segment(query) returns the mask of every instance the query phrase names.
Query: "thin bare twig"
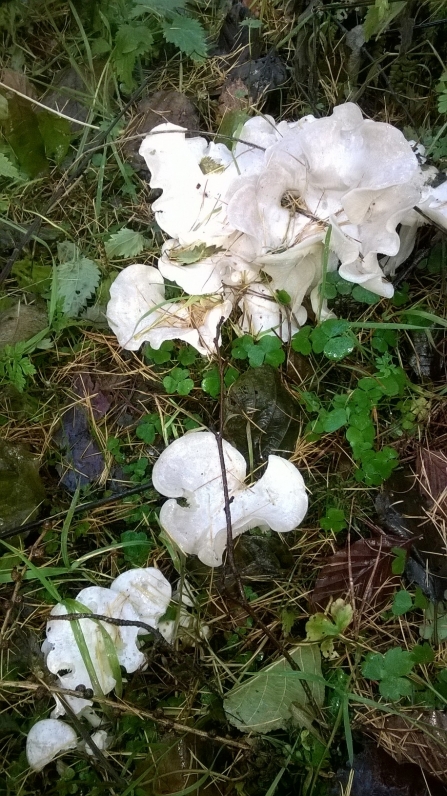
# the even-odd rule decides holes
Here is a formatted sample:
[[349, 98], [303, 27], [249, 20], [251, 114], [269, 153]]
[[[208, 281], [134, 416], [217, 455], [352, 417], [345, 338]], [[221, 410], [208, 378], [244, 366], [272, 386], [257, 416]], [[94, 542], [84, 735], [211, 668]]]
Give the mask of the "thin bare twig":
[[[218, 449], [221, 468], [227, 536], [226, 556], [224, 567], [228, 564], [236, 584], [238, 595], [237, 601], [247, 612], [289, 664], [294, 671], [301, 671], [300, 667], [283, 645], [276, 637], [269, 628], [258, 616], [246, 598], [242, 582], [234, 558], [234, 545], [231, 516], [231, 499], [229, 493], [223, 446], [224, 406], [225, 389], [224, 378], [224, 365], [221, 354], [219, 340], [222, 327], [225, 320], [222, 316], [217, 325], [214, 343], [217, 354], [220, 385], [220, 401], [219, 430], [215, 435]], [[314, 713], [323, 720], [322, 713], [313, 696], [308, 683], [303, 680], [302, 685]]]

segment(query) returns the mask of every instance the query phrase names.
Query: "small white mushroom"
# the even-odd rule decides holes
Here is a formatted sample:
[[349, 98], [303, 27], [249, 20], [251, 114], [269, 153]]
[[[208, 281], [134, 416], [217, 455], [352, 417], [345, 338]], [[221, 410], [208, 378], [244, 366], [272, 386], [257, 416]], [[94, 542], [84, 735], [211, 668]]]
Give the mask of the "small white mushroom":
[[36, 722], [28, 733], [26, 744], [26, 755], [29, 766], [35, 771], [39, 772], [59, 754], [74, 749], [77, 745], [77, 738], [75, 730], [67, 724], [56, 719], [47, 719]]
[[[152, 476], [154, 487], [162, 494], [171, 498], [185, 498], [188, 506], [182, 506], [174, 499], [168, 500], [161, 509], [160, 520], [163, 527], [183, 552], [197, 555], [202, 562], [210, 566], [220, 566], [227, 539], [226, 520], [221, 467], [216, 438], [211, 432], [191, 432], [175, 441], [163, 452], [154, 466]], [[291, 531], [298, 526], [306, 514], [308, 501], [302, 476], [291, 462], [277, 456], [269, 456], [267, 469], [261, 479], [251, 486], [245, 486], [246, 464], [242, 455], [227, 442], [223, 440], [223, 450], [228, 484], [233, 537], [251, 528], [258, 526], [281, 532]]]
[[[112, 584], [110, 588], [90, 587], [82, 590], [77, 596], [77, 601], [93, 613], [127, 621], [141, 621], [154, 628], [166, 610], [171, 598], [171, 586], [161, 573], [153, 567], [135, 569], [121, 574]], [[145, 665], [145, 657], [138, 647], [137, 637], [146, 631], [134, 625], [121, 626], [89, 619], [79, 619], [79, 623], [96, 677], [103, 693], [107, 694], [115, 687], [116, 682], [104, 634], [108, 636], [115, 649], [118, 663], [131, 673]], [[86, 688], [94, 689], [82, 650], [78, 647], [70, 621], [52, 620], [51, 617], [67, 614], [65, 605], [59, 604], [52, 609], [50, 618], [47, 623], [46, 639], [42, 647], [49, 671], [58, 676], [59, 683], [62, 688], [73, 690], [82, 685]], [[70, 705], [77, 715], [91, 706], [91, 702], [81, 697], [66, 696]], [[64, 715], [65, 710], [59, 699], [53, 716]]]

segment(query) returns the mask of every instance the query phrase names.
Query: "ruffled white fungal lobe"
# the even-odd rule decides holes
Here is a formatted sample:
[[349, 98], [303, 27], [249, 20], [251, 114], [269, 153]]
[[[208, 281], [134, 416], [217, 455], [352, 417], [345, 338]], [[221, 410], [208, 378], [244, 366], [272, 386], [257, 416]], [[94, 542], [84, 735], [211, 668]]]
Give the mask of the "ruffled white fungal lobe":
[[[129, 570], [113, 581], [110, 588], [89, 587], [78, 593], [77, 602], [93, 613], [121, 620], [141, 622], [156, 628], [158, 621], [165, 612], [171, 598], [171, 586], [161, 573], [153, 568]], [[102, 692], [106, 695], [117, 685], [104, 633], [114, 649], [119, 664], [130, 674], [145, 665], [145, 657], [139, 648], [137, 637], [148, 631], [135, 625], [118, 626], [103, 621], [80, 619], [79, 623], [96, 677]], [[49, 671], [57, 676], [60, 687], [73, 691], [79, 686], [95, 690], [85, 660], [83, 652], [78, 646], [73, 631], [71, 621], [52, 620], [51, 616], [67, 615], [67, 608], [60, 603], [52, 609], [50, 618], [47, 623], [46, 639], [42, 647]], [[77, 715], [92, 706], [89, 700], [66, 695], [66, 699]], [[64, 715], [64, 706], [58, 699], [54, 716]]]
[[36, 722], [28, 733], [26, 744], [26, 756], [30, 768], [37, 772], [39, 772], [56, 757], [60, 754], [75, 748], [77, 745], [77, 738], [75, 730], [69, 725], [59, 720], [50, 718]]
[[[173, 442], [160, 456], [153, 469], [153, 485], [160, 493], [170, 498], [163, 506], [160, 515], [161, 524], [183, 552], [197, 555], [202, 562], [210, 566], [217, 566], [221, 564], [227, 536], [221, 465], [215, 436], [210, 432], [193, 432]], [[298, 526], [306, 514], [308, 502], [302, 477], [293, 464], [277, 456], [269, 456], [267, 469], [261, 479], [251, 486], [245, 486], [246, 465], [243, 456], [227, 442], [223, 440], [223, 449], [229, 492], [233, 536], [237, 536], [246, 530], [258, 526], [281, 532], [291, 531]], [[187, 506], [181, 506], [175, 498], [185, 498]]]
[[134, 264], [126, 268], [117, 276], [110, 289], [110, 300], [107, 307], [107, 319], [121, 346], [128, 350], [138, 350], [143, 342], [149, 342], [154, 349], [159, 349], [164, 340], [179, 339], [190, 344], [204, 356], [214, 351], [217, 326], [221, 318], [228, 319], [233, 306], [230, 301], [219, 296], [204, 297], [195, 301], [171, 302], [165, 300], [163, 277], [157, 269], [141, 264]]
[[158, 225], [172, 237], [178, 239], [183, 246], [199, 241], [217, 245], [223, 242], [234, 230], [230, 228], [225, 211], [225, 197], [227, 189], [237, 174], [233, 159], [228, 149], [222, 145], [208, 144], [204, 138], [185, 138], [186, 129], [167, 123], [154, 127], [142, 142], [140, 153], [145, 160], [151, 173], [150, 187], [163, 189], [163, 194], [152, 204]]

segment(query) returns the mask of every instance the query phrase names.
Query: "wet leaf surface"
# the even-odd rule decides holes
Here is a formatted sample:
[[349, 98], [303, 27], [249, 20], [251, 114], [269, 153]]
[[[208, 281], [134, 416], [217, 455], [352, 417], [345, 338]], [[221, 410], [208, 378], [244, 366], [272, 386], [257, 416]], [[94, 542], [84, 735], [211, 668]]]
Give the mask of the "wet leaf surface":
[[57, 466], [61, 476], [61, 482], [70, 492], [74, 492], [79, 484], [82, 487], [100, 478], [105, 466], [104, 458], [98, 446], [91, 433], [87, 414], [83, 406], [78, 404], [69, 408], [62, 417], [62, 427], [56, 436], [56, 440], [63, 453], [64, 466]]
[[[376, 506], [382, 526], [387, 530], [403, 539], [414, 538], [411, 553], [407, 560], [405, 571], [407, 579], [419, 586], [431, 600], [442, 599], [447, 585], [447, 560], [445, 556], [445, 542], [439, 530], [428, 516], [429, 504], [427, 497], [427, 489], [420, 489], [414, 473], [408, 467], [399, 469], [388, 479], [382, 491], [376, 498]], [[434, 489], [442, 488], [442, 459], [436, 459], [439, 464], [434, 464], [430, 453], [428, 450], [428, 470], [431, 474]], [[423, 485], [422, 473], [423, 465], [419, 465], [421, 472], [420, 479]]]
[[[445, 796], [447, 790], [438, 782], [430, 778], [426, 779], [416, 764], [396, 765], [395, 760], [382, 749], [369, 744], [364, 750], [355, 755], [352, 768], [354, 773], [352, 784], [350, 791], [351, 796], [429, 796]], [[336, 771], [336, 781], [330, 790], [330, 796], [339, 796], [342, 788], [346, 788], [351, 772], [351, 767], [347, 766]]]
[[[376, 714], [371, 724], [367, 724], [364, 729], [369, 734], [376, 738], [378, 742], [397, 763], [413, 763], [443, 782], [447, 783], [447, 715], [439, 710], [422, 710], [414, 710], [406, 714], [380, 716]], [[440, 793], [446, 793], [444, 788]]]
[[45, 499], [45, 490], [39, 475], [39, 468], [37, 460], [24, 446], [10, 443], [5, 440], [0, 440], [0, 531], [10, 529], [35, 518], [39, 504]]
[[393, 548], [409, 547], [411, 543], [394, 536], [382, 536], [378, 538], [361, 539], [347, 546], [329, 558], [318, 576], [314, 589], [311, 595], [310, 600], [313, 605], [325, 608], [331, 598], [345, 597], [354, 594], [355, 599], [363, 602], [367, 605], [380, 605], [386, 602], [388, 598], [395, 590], [399, 582], [399, 578], [392, 574], [392, 566], [394, 559]]
[[248, 463], [251, 459], [250, 448], [253, 453], [254, 466], [266, 461], [269, 454], [286, 455], [293, 451], [298, 432], [297, 405], [286, 389], [282, 385], [278, 372], [271, 366], [265, 365], [253, 370], [251, 369], [238, 378], [229, 390], [225, 408], [225, 420], [224, 437], [243, 454]]
[[[294, 672], [284, 658], [280, 659], [252, 676], [241, 685], [236, 686], [228, 692], [224, 700], [224, 709], [230, 722], [244, 732], [269, 732], [275, 729], [284, 728], [293, 719], [295, 724], [305, 726], [312, 720], [311, 707], [301, 681], [293, 676]], [[299, 666], [301, 671], [313, 675], [321, 676], [321, 659], [318, 645], [304, 645], [294, 649], [290, 654]], [[321, 683], [309, 682], [309, 687], [315, 703], [319, 706], [323, 705], [325, 689]], [[307, 722], [302, 716], [307, 713]], [[293, 712], [292, 707], [297, 708]]]

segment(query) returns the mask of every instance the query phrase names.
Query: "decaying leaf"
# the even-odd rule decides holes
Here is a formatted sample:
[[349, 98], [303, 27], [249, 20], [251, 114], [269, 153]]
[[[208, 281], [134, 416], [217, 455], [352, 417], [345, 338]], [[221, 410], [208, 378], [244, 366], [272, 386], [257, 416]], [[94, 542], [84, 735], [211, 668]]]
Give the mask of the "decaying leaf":
[[414, 763], [443, 782], [447, 784], [447, 716], [442, 711], [436, 710], [413, 710], [397, 715], [385, 715], [374, 712], [358, 713], [357, 718], [361, 724], [363, 731], [376, 739], [380, 746], [384, 748], [398, 763], [409, 762]]
[[[331, 796], [340, 796], [340, 793], [350, 793], [350, 796], [429, 796], [445, 796], [445, 791], [440, 783], [424, 774], [417, 765], [411, 765], [407, 762], [397, 766], [395, 760], [382, 749], [374, 744], [368, 744], [362, 751], [355, 755], [352, 766], [348, 764], [336, 772], [336, 780], [329, 792]], [[350, 786], [347, 785], [354, 772]]]
[[61, 482], [70, 492], [74, 492], [79, 483], [81, 487], [98, 479], [104, 470], [105, 464], [103, 457], [96, 442], [92, 436], [89, 426], [87, 414], [83, 406], [78, 404], [69, 408], [62, 417], [62, 427], [56, 436], [56, 440], [64, 452], [64, 467], [58, 466], [61, 476]]
[[2, 531], [14, 528], [25, 522], [33, 519], [36, 515], [38, 507], [45, 497], [45, 490], [39, 475], [39, 468], [37, 460], [23, 446], [0, 440], [0, 530]]
[[412, 543], [393, 536], [383, 536], [378, 538], [366, 539], [361, 539], [339, 551], [329, 558], [319, 575], [310, 599], [312, 604], [325, 608], [331, 598], [345, 597], [351, 595], [368, 605], [383, 604], [394, 591], [400, 579], [392, 574], [392, 564], [395, 556], [392, 552], [393, 548], [409, 548]]
[[296, 404], [282, 384], [278, 371], [267, 364], [255, 369], [251, 369], [238, 378], [229, 391], [225, 411], [225, 438], [243, 454], [249, 463], [253, 458], [255, 465], [265, 461], [270, 453], [280, 454], [293, 451], [298, 432], [298, 423], [296, 419]]
[[[276, 662], [253, 675], [246, 682], [233, 688], [224, 698], [224, 709], [228, 719], [232, 724], [242, 731], [264, 733], [285, 727], [288, 722], [293, 721], [305, 727], [312, 719], [312, 709], [301, 681], [283, 657]], [[291, 653], [293, 659], [304, 673], [321, 677], [321, 660], [318, 646], [313, 644], [296, 647]], [[325, 689], [324, 684], [309, 681], [308, 685], [315, 703], [319, 706], [323, 706]]]
[[422, 491], [429, 499], [431, 506], [435, 506], [435, 512], [443, 516], [447, 516], [447, 456], [441, 451], [434, 451], [424, 448], [420, 448], [417, 462], [417, 471], [420, 481], [420, 486]]
[[13, 345], [16, 343], [28, 340], [44, 329], [48, 326], [48, 320], [46, 308], [43, 303], [27, 305], [22, 302], [17, 301], [13, 307], [0, 314], [0, 348], [6, 345]]

